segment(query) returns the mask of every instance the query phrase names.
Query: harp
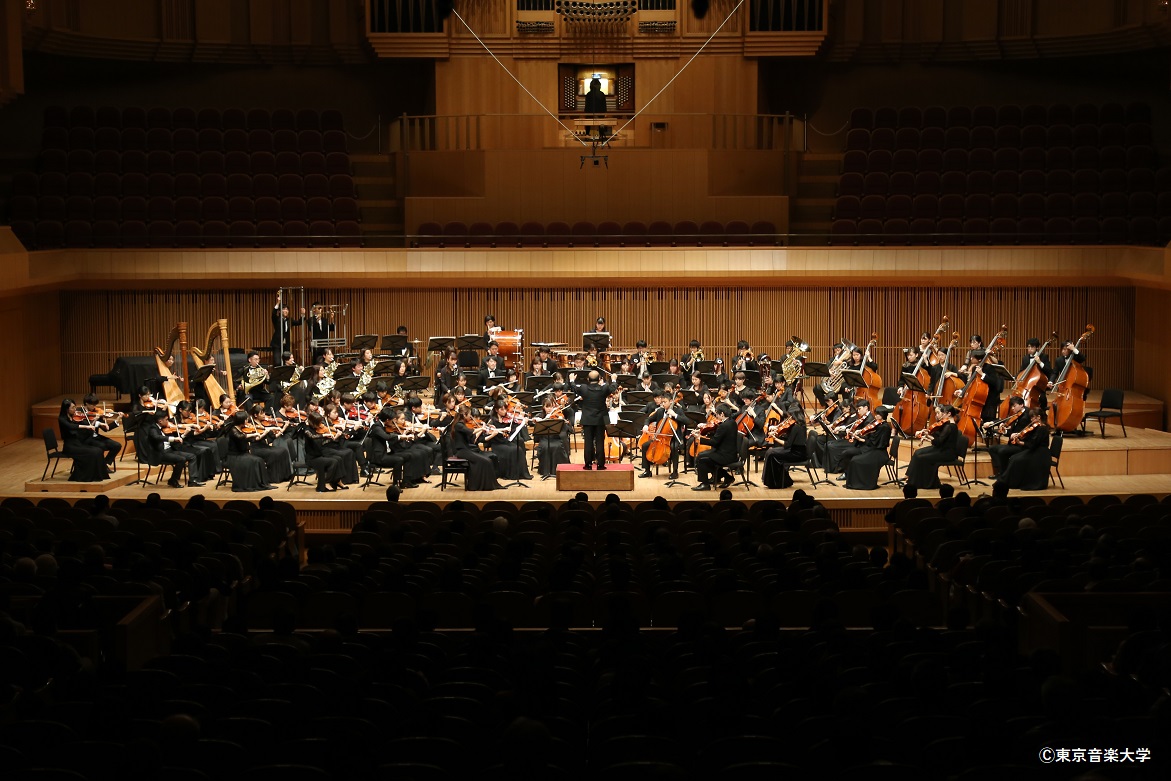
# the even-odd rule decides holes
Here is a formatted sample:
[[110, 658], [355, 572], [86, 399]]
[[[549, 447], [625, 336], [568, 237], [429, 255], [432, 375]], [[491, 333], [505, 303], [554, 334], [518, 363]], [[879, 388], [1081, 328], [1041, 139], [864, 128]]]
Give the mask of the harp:
[[234, 388], [229, 351], [228, 320], [220, 318], [211, 324], [204, 339], [202, 349], [198, 346], [191, 346], [192, 358], [197, 367], [214, 366], [213, 370], [202, 379], [211, 406], [218, 406], [221, 395], [225, 394], [233, 398]]
[[[186, 376], [188, 347], [186, 322], [178, 322], [167, 337], [166, 349], [155, 347], [154, 352], [157, 368], [162, 379], [161, 390], [168, 403], [175, 404], [187, 400], [189, 393], [188, 380]], [[182, 374], [177, 374], [172, 368], [167, 366], [167, 359], [175, 358], [176, 367]]]

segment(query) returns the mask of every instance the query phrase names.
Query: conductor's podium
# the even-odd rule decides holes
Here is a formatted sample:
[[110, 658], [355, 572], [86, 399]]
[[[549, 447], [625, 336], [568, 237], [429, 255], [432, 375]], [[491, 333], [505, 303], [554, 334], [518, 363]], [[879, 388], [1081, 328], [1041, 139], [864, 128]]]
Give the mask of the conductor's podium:
[[583, 464], [562, 464], [557, 466], [557, 491], [633, 491], [635, 470], [632, 464], [609, 464], [605, 470], [585, 470]]

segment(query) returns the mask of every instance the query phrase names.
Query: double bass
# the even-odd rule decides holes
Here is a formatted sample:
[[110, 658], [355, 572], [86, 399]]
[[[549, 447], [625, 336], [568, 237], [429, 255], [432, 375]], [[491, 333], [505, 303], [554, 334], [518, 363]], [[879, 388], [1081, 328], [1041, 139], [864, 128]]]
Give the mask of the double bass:
[[936, 404], [949, 404], [952, 398], [965, 387], [964, 381], [957, 376], [948, 376], [949, 373], [947, 367], [952, 365], [951, 357], [960, 339], [960, 332], [953, 332], [952, 337], [944, 357], [938, 381], [932, 398], [933, 404], [930, 411], [930, 418], [934, 419], [935, 415], [934, 408]]
[[[1053, 384], [1055, 395], [1051, 405], [1051, 419], [1053, 428], [1062, 431], [1072, 431], [1080, 425], [1085, 413], [1085, 398], [1089, 383], [1089, 376], [1084, 366], [1073, 359], [1075, 353], [1071, 353], [1058, 377]], [[1087, 324], [1085, 331], [1079, 338], [1073, 349], [1080, 351], [1084, 342], [1094, 334], [1097, 328], [1092, 324]]]
[[1001, 418], [1008, 416], [1009, 412], [1009, 401], [1014, 396], [1018, 396], [1023, 399], [1027, 408], [1040, 408], [1048, 383], [1048, 377], [1040, 367], [1040, 358], [1048, 347], [1057, 340], [1058, 336], [1055, 330], [1046, 342], [1034, 353], [1028, 365], [1015, 379], [1010, 391], [1002, 402], [999, 411]]
[[871, 359], [871, 351], [877, 346], [877, 333], [872, 333], [871, 338], [865, 349], [861, 368], [859, 373], [866, 386], [856, 387], [854, 396], [855, 400], [868, 399], [872, 410], [880, 405], [882, 400], [883, 379], [877, 371], [869, 368], [867, 364]]
[[988, 394], [989, 387], [984, 375], [984, 367], [989, 356], [994, 354], [1004, 345], [1008, 330], [1007, 325], [1002, 325], [1000, 330], [993, 339], [980, 362], [972, 371], [959, 408], [960, 414], [957, 423], [959, 430], [971, 442], [975, 441], [977, 430], [977, 421], [981, 419]]
[[[897, 425], [904, 431], [917, 431], [925, 426], [930, 410], [926, 393], [913, 390], [905, 384], [894, 414]], [[930, 389], [930, 374], [925, 365], [929, 354], [933, 353], [933, 348], [941, 333], [944, 333], [949, 325], [949, 318], [945, 315], [942, 322], [932, 336], [929, 342], [920, 352], [920, 357], [911, 373], [923, 388]]]

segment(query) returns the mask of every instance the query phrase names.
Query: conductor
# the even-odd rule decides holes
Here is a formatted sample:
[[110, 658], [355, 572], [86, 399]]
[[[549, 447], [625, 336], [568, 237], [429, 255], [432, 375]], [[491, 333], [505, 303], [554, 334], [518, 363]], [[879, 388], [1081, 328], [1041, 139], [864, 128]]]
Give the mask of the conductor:
[[596, 461], [598, 470], [605, 470], [605, 426], [608, 421], [607, 397], [617, 392], [617, 386], [612, 383], [602, 383], [600, 374], [597, 370], [589, 371], [589, 384], [579, 384], [577, 380], [578, 372], [569, 373], [570, 389], [580, 397], [581, 423], [584, 441], [584, 468], [588, 470], [592, 469], [592, 463]]

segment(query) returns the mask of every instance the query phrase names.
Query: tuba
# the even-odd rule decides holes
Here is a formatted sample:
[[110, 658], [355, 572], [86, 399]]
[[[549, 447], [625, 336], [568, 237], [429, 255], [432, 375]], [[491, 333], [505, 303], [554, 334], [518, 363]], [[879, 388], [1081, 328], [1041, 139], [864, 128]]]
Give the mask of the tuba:
[[822, 388], [827, 395], [835, 395], [840, 392], [843, 380], [842, 375], [844, 364], [857, 346], [843, 338], [842, 342], [843, 346], [838, 356], [833, 359], [828, 367], [829, 375], [822, 383]]
[[792, 336], [792, 347], [789, 353], [782, 363], [782, 372], [786, 383], [789, 384], [802, 372], [802, 363], [800, 359], [804, 354], [808, 352], [809, 346], [796, 336]]

